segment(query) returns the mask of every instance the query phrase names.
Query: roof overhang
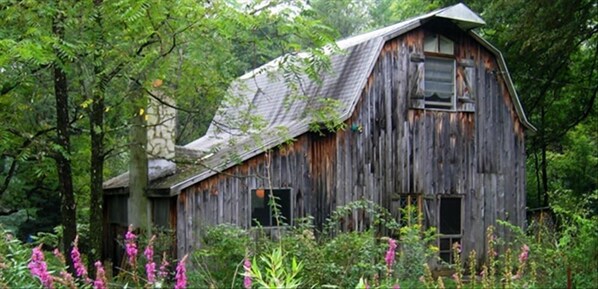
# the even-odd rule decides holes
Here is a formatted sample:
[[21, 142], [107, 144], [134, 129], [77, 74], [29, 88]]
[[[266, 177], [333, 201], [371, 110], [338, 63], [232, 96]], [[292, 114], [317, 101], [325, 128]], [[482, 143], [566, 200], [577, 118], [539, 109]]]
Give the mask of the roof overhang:
[[436, 17], [449, 19], [462, 29], [467, 31], [476, 28], [483, 26], [486, 24], [484, 20], [462, 3], [460, 3], [453, 6], [441, 10], [434, 15]]

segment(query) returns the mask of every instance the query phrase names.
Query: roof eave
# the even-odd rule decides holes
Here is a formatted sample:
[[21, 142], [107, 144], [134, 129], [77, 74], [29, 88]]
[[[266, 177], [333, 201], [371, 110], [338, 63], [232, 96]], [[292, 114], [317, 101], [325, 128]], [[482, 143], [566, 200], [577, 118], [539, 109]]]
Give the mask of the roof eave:
[[451, 20], [462, 29], [466, 31], [479, 27], [483, 26], [487, 23], [474, 12], [462, 3], [460, 3], [447, 8], [440, 11], [434, 15], [436, 17], [449, 19]]

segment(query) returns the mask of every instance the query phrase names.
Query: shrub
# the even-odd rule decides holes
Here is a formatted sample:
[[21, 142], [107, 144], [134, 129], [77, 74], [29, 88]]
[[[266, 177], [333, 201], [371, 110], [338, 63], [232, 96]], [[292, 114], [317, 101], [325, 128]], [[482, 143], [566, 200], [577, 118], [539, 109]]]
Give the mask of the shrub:
[[197, 287], [212, 288], [241, 288], [243, 280], [238, 275], [242, 270], [242, 262], [248, 254], [250, 254], [249, 248], [252, 247], [252, 242], [248, 232], [235, 226], [227, 224], [223, 224], [217, 226], [204, 228], [204, 233], [202, 237], [202, 248], [194, 252], [191, 256], [191, 266], [194, 270], [189, 275], [189, 281]]

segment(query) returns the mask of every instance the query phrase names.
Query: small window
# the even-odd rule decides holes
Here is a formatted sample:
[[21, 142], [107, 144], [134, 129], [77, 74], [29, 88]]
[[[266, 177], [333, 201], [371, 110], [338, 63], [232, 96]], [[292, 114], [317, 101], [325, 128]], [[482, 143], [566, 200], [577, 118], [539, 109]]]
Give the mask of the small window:
[[439, 230], [441, 235], [439, 239], [439, 247], [441, 259], [451, 264], [453, 260], [453, 254], [452, 247], [454, 243], [461, 243], [462, 233], [462, 199], [459, 197], [444, 197], [440, 199]]
[[435, 57], [426, 57], [424, 65], [425, 74], [424, 79], [424, 91], [425, 107], [429, 108], [452, 109], [455, 97], [455, 63], [454, 59], [450, 59]]
[[454, 55], [454, 45], [453, 41], [441, 35], [435, 34], [431, 35], [427, 35], [424, 40], [424, 52], [430, 52], [450, 55]]
[[272, 194], [274, 196], [276, 204], [280, 212], [281, 220], [281, 224], [292, 224], [292, 194], [291, 189], [253, 189], [250, 191], [251, 197], [251, 225], [254, 226], [272, 227], [277, 225], [276, 217], [273, 209], [270, 203]]
[[436, 34], [428, 35], [424, 38], [424, 51], [426, 54], [424, 65], [424, 107], [434, 109], [443, 109], [452, 110], [455, 106], [455, 74], [454, 43], [449, 39], [441, 35]]

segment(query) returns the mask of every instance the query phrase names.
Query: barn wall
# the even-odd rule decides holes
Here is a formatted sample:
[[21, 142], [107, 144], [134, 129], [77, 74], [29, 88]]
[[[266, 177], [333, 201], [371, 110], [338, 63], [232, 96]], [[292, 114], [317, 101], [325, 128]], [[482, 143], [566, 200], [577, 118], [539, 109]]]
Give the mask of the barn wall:
[[[525, 166], [524, 133], [494, 56], [465, 33], [431, 26], [416, 30], [387, 42], [382, 51], [353, 114], [346, 122], [348, 128], [335, 134], [323, 136], [308, 133], [298, 137], [296, 141], [270, 153], [260, 155], [183, 191], [178, 197], [177, 237], [179, 255], [200, 245], [198, 235], [203, 226], [221, 223], [232, 223], [244, 227], [249, 227], [249, 190], [261, 187], [270, 187], [265, 176], [270, 175], [272, 187], [292, 187], [295, 200], [294, 217], [314, 216], [317, 224], [321, 224], [334, 208], [358, 199], [368, 199], [380, 204], [398, 214], [394, 197], [401, 194], [421, 194], [425, 195], [423, 209], [427, 217], [427, 225], [438, 226], [438, 195], [462, 196], [464, 234], [462, 243], [466, 251], [473, 249], [483, 252], [484, 231], [487, 226], [496, 224], [496, 219], [507, 220], [520, 226], [525, 223]], [[410, 98], [418, 88], [418, 63], [414, 61], [413, 55], [423, 55], [422, 45], [424, 29], [436, 30], [454, 40], [457, 61], [467, 59], [473, 76], [474, 106], [473, 110], [451, 112], [413, 108]], [[344, 221], [343, 227], [356, 229], [364, 225], [363, 215]], [[352, 131], [351, 126], [361, 128]]]

